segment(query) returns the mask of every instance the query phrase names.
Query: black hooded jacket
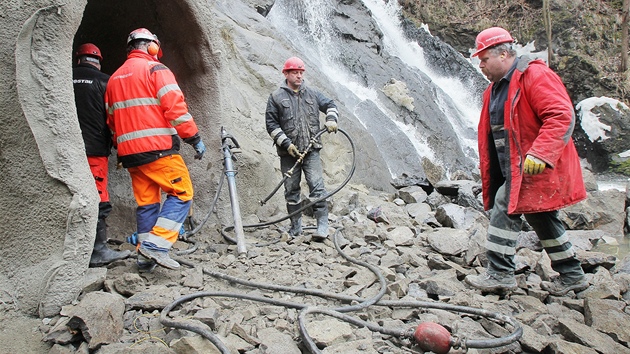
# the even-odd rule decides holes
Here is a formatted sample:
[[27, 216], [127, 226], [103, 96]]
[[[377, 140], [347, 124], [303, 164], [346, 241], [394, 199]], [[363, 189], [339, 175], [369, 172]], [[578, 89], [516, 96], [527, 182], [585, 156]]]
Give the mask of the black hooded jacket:
[[73, 70], [73, 83], [77, 113], [87, 155], [90, 156], [109, 156], [111, 151], [112, 143], [111, 132], [106, 123], [106, 110], [104, 100], [106, 86], [110, 76], [102, 72], [95, 67], [89, 64], [78, 64]]

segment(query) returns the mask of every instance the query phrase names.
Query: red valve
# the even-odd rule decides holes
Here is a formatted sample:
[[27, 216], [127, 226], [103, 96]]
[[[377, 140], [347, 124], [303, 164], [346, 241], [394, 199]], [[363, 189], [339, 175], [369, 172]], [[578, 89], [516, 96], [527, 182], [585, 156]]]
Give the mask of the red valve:
[[448, 330], [439, 324], [432, 322], [424, 322], [417, 327], [414, 333], [414, 339], [423, 351], [430, 351], [439, 354], [445, 354], [449, 352], [451, 348], [451, 335]]

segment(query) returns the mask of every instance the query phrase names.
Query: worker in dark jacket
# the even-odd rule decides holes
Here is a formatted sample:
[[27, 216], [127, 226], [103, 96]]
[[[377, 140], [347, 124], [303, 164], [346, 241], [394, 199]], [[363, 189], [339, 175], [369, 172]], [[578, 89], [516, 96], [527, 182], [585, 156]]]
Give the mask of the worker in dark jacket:
[[99, 209], [95, 242], [89, 264], [93, 267], [103, 266], [117, 260], [123, 259], [130, 256], [130, 251], [116, 251], [107, 247], [107, 238], [106, 219], [112, 209], [107, 188], [108, 178], [108, 158], [110, 154], [112, 145], [111, 134], [106, 122], [106, 113], [104, 97], [109, 76], [100, 71], [102, 58], [100, 49], [92, 43], [85, 43], [78, 47], [76, 54], [77, 63], [73, 70], [73, 83], [77, 113], [90, 169], [94, 178], [100, 198]]
[[[320, 131], [320, 112], [326, 113], [325, 126], [328, 132], [337, 132], [338, 109], [333, 100], [326, 97], [320, 92], [304, 83], [303, 76], [305, 69], [304, 63], [300, 58], [292, 57], [285, 61], [282, 72], [286, 78], [279, 88], [271, 94], [268, 100], [266, 111], [266, 129], [276, 145], [281, 164], [281, 171], [284, 175], [296, 163], [308, 146], [312, 137]], [[326, 194], [323, 176], [322, 165], [319, 152], [322, 147], [321, 140], [318, 139], [313, 148], [303, 159], [301, 164], [284, 183], [288, 214], [292, 214], [301, 208], [301, 175], [303, 170], [309, 189], [309, 198], [313, 200], [318, 199]], [[328, 209], [326, 199], [313, 204], [313, 210], [317, 223], [317, 230], [313, 238], [320, 241], [328, 237]], [[292, 237], [302, 234], [301, 212], [291, 216], [291, 225], [289, 233]]]

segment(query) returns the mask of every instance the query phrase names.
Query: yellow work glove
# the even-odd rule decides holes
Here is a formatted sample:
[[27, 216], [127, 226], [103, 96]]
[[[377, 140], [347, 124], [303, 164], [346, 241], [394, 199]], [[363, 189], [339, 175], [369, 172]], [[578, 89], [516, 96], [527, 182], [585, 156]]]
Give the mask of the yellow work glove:
[[526, 174], [535, 175], [540, 173], [543, 172], [546, 166], [545, 162], [531, 155], [527, 155], [526, 158], [524, 165], [523, 172]]
[[290, 144], [290, 145], [287, 150], [290, 155], [295, 158], [301, 157], [302, 155], [294, 144]]
[[332, 120], [325, 122], [325, 126], [328, 132], [331, 133], [336, 133], [338, 129], [338, 127], [337, 122], [336, 122]]

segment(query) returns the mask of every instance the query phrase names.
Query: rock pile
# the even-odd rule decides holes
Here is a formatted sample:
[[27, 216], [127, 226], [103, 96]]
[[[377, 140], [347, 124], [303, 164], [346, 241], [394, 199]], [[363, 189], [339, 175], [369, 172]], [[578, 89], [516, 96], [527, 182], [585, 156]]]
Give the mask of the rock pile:
[[[348, 185], [329, 200], [334, 237], [322, 243], [312, 242], [308, 227], [303, 236], [288, 238], [288, 221], [261, 228], [246, 228], [247, 257], [237, 257], [236, 247], [221, 236], [216, 225], [207, 225], [195, 236], [198, 248], [195, 252], [177, 257], [184, 264], [178, 272], [158, 267], [153, 273], [138, 274], [133, 259], [117, 262], [106, 268], [93, 268], [77, 303], [64, 308], [58, 317], [46, 319], [40, 327], [44, 340], [51, 344], [50, 353], [220, 353], [211, 341], [189, 330], [164, 326], [160, 320], [160, 311], [182, 297], [200, 293], [216, 295], [194, 297], [173, 308], [167, 318], [206, 327], [233, 353], [308, 353], [299, 329], [300, 310], [305, 307], [343, 308], [385, 292], [379, 303], [349, 312], [345, 315], [388, 329], [408, 333], [421, 323], [434, 322], [443, 326], [456, 338], [464, 340], [507, 337], [513, 328], [490, 318], [437, 308], [395, 306], [396, 302], [428, 302], [481, 309], [514, 318], [524, 330], [521, 338], [509, 345], [490, 349], [469, 348], [468, 353], [630, 353], [630, 259], [595, 251], [594, 247], [603, 243], [612, 246], [622, 242], [626, 192], [590, 190], [589, 202], [563, 210], [563, 219], [572, 229], [568, 231], [590, 283], [588, 290], [561, 297], [552, 296], [540, 289], [540, 282], [554, 277], [549, 259], [531, 230], [525, 228], [519, 237], [516, 257], [518, 289], [510, 294], [483, 294], [462, 282], [466, 275], [484, 271], [484, 243], [489, 220], [479, 201], [479, 185], [471, 180], [441, 181], [430, 188], [420, 184], [398, 186], [395, 194], [373, 192], [359, 185]], [[424, 350], [407, 337], [370, 330], [330, 316], [311, 314], [305, 320], [306, 331], [322, 353], [420, 353]], [[266, 206], [255, 215], [243, 216], [246, 225], [279, 219], [282, 215], [278, 208]], [[182, 250], [190, 245], [179, 241], [177, 246]], [[305, 216], [305, 222], [314, 225], [314, 220]], [[267, 301], [252, 301], [246, 297], [261, 298]], [[379, 271], [377, 275], [361, 262]], [[229, 292], [246, 298], [229, 297]], [[464, 352], [455, 348], [450, 353]]]

